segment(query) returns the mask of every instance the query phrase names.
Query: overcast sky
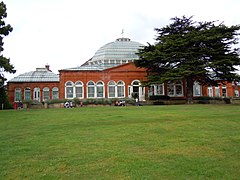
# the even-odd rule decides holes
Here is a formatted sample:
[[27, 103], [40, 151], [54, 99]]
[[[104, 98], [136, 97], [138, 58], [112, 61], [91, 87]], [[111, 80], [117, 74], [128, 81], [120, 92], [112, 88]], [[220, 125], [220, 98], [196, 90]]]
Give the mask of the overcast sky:
[[75, 67], [80, 65], [91, 58], [100, 47], [121, 37], [122, 28], [124, 31], [124, 36], [143, 44], [148, 42], [153, 43], [156, 34], [153, 28], [161, 28], [171, 23], [170, 18], [184, 16], [194, 16], [194, 21], [211, 21], [218, 20], [229, 26], [240, 24], [240, 14], [239, 12], [240, 4], [239, 0], [175, 0], [73, 0], [3, 0], [7, 7], [7, 11], [8, 17], [4, 20], [13, 27], [13, 31], [8, 36], [4, 38], [4, 56], [10, 58], [10, 62], [14, 65], [17, 72], [13, 75], [4, 73], [8, 80], [20, 74], [34, 70], [39, 67], [44, 67], [47, 63], [53, 72], [57, 74], [60, 69]]

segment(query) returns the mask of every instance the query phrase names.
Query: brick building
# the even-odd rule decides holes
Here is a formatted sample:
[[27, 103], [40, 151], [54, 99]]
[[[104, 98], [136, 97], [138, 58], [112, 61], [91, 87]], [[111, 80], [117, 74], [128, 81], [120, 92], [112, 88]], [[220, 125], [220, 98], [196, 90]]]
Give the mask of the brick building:
[[[34, 71], [28, 72], [20, 75], [8, 81], [8, 98], [11, 103], [24, 100], [36, 100], [40, 102], [51, 99], [96, 98], [131, 98], [133, 92], [139, 94], [139, 100], [142, 101], [146, 100], [148, 96], [155, 95], [167, 95], [175, 99], [186, 99], [185, 81], [174, 81], [163, 84], [156, 84], [149, 87], [145, 87], [141, 86], [141, 82], [146, 79], [146, 72], [144, 68], [136, 68], [132, 61], [139, 59], [135, 52], [144, 45], [126, 38], [118, 38], [118, 39], [103, 46], [96, 52], [92, 58], [79, 67], [64, 69], [59, 70], [59, 75], [55, 74], [50, 70], [48, 65], [43, 68], [38, 68]], [[229, 83], [215, 87], [202, 87], [196, 82], [193, 87], [193, 97], [203, 96], [230, 97], [239, 96], [240, 84], [235, 84]]]

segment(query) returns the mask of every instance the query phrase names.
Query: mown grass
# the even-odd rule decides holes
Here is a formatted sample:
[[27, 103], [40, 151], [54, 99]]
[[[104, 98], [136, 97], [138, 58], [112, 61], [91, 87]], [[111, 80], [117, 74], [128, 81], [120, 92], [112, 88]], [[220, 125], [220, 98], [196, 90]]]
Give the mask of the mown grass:
[[240, 179], [240, 106], [222, 105], [179, 105], [177, 106], [109, 107], [88, 107], [72, 109], [19, 110], [0, 111], [0, 179]]

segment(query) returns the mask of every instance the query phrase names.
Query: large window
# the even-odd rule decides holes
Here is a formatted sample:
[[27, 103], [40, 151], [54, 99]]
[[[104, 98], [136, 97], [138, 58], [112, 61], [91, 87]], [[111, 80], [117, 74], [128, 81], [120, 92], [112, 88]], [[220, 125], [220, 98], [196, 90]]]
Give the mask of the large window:
[[64, 96], [68, 99], [72, 99], [73, 97], [73, 84], [74, 86], [73, 82], [69, 81], [67, 83], [66, 81], [65, 88], [66, 95]]
[[59, 91], [58, 87], [54, 87], [52, 90], [52, 99], [59, 99]]
[[193, 96], [201, 96], [202, 93], [200, 84], [198, 82], [194, 82], [193, 89]]
[[118, 98], [122, 98], [125, 97], [125, 93], [124, 88], [125, 90], [125, 85], [123, 81], [118, 81], [117, 86], [117, 96]]
[[156, 84], [158, 85], [153, 85], [149, 87], [149, 96], [156, 95], [164, 95], [164, 84]]
[[50, 98], [50, 92], [48, 87], [44, 87], [43, 90], [43, 101], [49, 100]]
[[108, 84], [108, 97], [110, 98], [114, 98], [115, 97], [116, 89], [115, 91], [116, 83], [113, 81], [109, 81]]
[[24, 99], [27, 100], [31, 100], [31, 89], [29, 88], [25, 88], [24, 93]]
[[93, 81], [89, 81], [87, 84], [87, 97], [90, 98], [94, 98], [95, 96], [95, 83]]
[[75, 89], [76, 97], [79, 98], [83, 98], [83, 83], [79, 81], [78, 80], [75, 84]]
[[116, 83], [113, 81], [109, 81], [108, 86], [108, 97], [111, 98], [121, 98], [125, 97], [125, 83], [123, 81], [119, 81]]
[[97, 90], [97, 97], [99, 98], [103, 98], [104, 96], [104, 83], [102, 81], [98, 81], [100, 82], [97, 82], [96, 86]]
[[20, 88], [16, 88], [15, 91], [15, 101], [21, 101], [22, 99], [21, 93], [21, 89]]
[[215, 95], [216, 97], [220, 97], [220, 90], [219, 86], [216, 86], [215, 89]]
[[167, 87], [167, 91], [169, 96], [183, 96], [183, 85], [182, 81], [169, 81]]

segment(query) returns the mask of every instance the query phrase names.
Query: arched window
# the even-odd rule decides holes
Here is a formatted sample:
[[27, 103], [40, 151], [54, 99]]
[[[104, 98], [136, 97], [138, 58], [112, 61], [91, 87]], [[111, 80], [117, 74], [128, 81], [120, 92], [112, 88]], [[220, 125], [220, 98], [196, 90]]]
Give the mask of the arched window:
[[35, 87], [33, 92], [33, 96], [34, 100], [41, 102], [40, 101], [40, 88], [39, 87]]
[[22, 100], [21, 89], [20, 88], [16, 88], [15, 91], [15, 101], [21, 101]]
[[167, 87], [167, 91], [169, 96], [183, 96], [183, 85], [182, 81], [169, 81]]
[[113, 81], [109, 81], [108, 84], [108, 97], [111, 98], [117, 97], [116, 96], [116, 88], [115, 90], [116, 86], [116, 83]]
[[58, 87], [53, 87], [52, 90], [52, 99], [59, 99], [59, 91]]
[[78, 80], [75, 84], [75, 90], [76, 96], [75, 97], [79, 98], [83, 98], [83, 83], [79, 81]]
[[132, 84], [134, 86], [139, 86], [139, 81], [133, 81]]
[[202, 93], [200, 84], [198, 82], [194, 82], [193, 89], [193, 96], [201, 96]]
[[25, 88], [24, 93], [24, 100], [31, 100], [31, 90], [28, 86], [28, 88]]
[[117, 97], [121, 98], [125, 97], [125, 85], [123, 81], [118, 81], [117, 86]]
[[87, 97], [90, 98], [94, 98], [95, 96], [95, 83], [93, 81], [89, 81], [87, 84]]
[[65, 93], [65, 98], [70, 99], [74, 98], [73, 97], [73, 86], [74, 86], [73, 82], [69, 81], [68, 80], [65, 84], [65, 91], [66, 95]]
[[182, 81], [176, 81], [175, 84], [175, 90], [176, 96], [183, 96], [183, 86]]
[[104, 83], [102, 81], [98, 81], [100, 82], [97, 82], [96, 86], [97, 92], [97, 98], [103, 98], [104, 96]]
[[50, 92], [48, 87], [44, 87], [43, 90], [43, 101], [49, 100], [50, 98]]

